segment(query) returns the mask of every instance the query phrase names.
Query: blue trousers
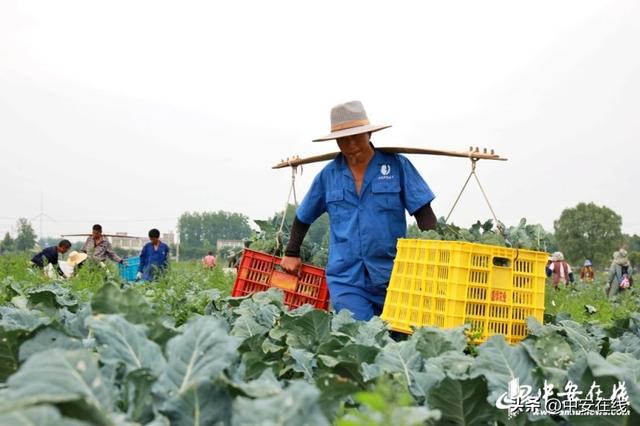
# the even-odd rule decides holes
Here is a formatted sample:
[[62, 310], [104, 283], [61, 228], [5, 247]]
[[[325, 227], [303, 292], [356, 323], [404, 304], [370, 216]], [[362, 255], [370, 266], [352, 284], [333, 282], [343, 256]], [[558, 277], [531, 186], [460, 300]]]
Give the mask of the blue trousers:
[[382, 313], [385, 299], [387, 286], [372, 286], [368, 282], [366, 287], [360, 286], [336, 284], [329, 285], [329, 289], [332, 306], [336, 312], [340, 312], [343, 308], [350, 311], [355, 319], [360, 320], [367, 321], [375, 315], [378, 316]]

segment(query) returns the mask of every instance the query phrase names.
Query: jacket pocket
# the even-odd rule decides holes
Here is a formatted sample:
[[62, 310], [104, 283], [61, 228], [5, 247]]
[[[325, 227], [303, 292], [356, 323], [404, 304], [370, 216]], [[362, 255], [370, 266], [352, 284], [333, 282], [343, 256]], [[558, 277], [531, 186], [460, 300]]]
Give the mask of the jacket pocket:
[[401, 199], [401, 188], [399, 182], [395, 180], [381, 180], [372, 182], [372, 195], [376, 209], [382, 211], [393, 211], [397, 210], [402, 211], [405, 209]]
[[327, 211], [329, 215], [331, 221], [341, 222], [345, 220], [347, 216], [347, 207], [345, 203], [344, 196], [344, 189], [335, 189], [337, 190], [326, 191], [325, 198], [327, 207]]

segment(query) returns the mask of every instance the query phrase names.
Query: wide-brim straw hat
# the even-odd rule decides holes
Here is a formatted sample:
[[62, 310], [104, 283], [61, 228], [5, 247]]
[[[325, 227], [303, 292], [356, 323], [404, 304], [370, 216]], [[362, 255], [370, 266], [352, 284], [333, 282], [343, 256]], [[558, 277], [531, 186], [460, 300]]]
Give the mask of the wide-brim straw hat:
[[87, 259], [88, 255], [85, 253], [76, 251], [72, 251], [69, 255], [67, 261], [68, 265], [75, 266]]
[[381, 130], [391, 127], [391, 125], [374, 125], [369, 122], [365, 109], [360, 101], [353, 101], [337, 105], [332, 108], [330, 116], [331, 122], [331, 133], [322, 137], [313, 140], [313, 142], [332, 140], [348, 136], [371, 132], [375, 132]]

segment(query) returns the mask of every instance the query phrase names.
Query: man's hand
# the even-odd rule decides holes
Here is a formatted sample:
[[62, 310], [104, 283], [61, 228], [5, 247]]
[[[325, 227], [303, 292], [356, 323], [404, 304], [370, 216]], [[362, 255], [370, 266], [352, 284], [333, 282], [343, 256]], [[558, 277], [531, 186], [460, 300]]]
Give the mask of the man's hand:
[[283, 256], [282, 260], [280, 265], [284, 271], [290, 274], [297, 275], [299, 274], [300, 268], [302, 263], [300, 257], [295, 257]]
[[142, 272], [137, 272], [136, 276], [136, 280], [141, 280], [143, 276]]

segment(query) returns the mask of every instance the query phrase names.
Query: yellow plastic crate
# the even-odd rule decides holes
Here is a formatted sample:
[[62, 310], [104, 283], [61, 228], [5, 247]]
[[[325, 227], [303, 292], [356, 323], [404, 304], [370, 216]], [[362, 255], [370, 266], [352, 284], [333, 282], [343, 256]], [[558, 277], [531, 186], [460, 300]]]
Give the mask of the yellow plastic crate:
[[470, 323], [472, 330], [481, 332], [481, 342], [494, 334], [503, 334], [508, 342], [517, 343], [527, 336], [526, 319], [531, 315], [542, 323], [544, 311], [545, 268], [548, 253], [464, 242], [408, 239], [398, 239], [397, 252], [381, 318], [388, 322], [393, 330], [408, 333], [412, 332], [411, 326], [417, 327], [426, 325], [450, 328]]

